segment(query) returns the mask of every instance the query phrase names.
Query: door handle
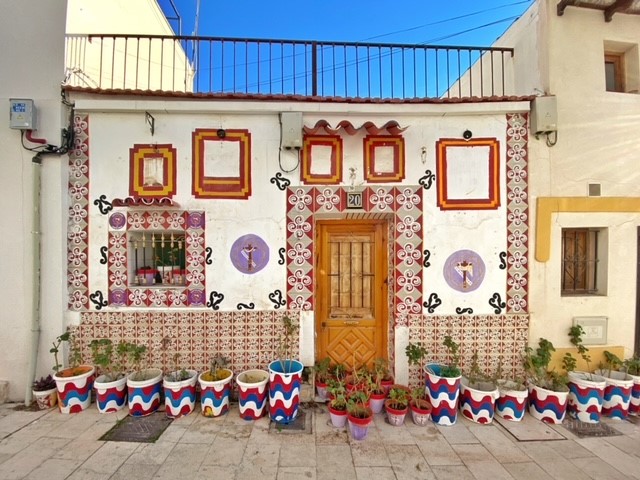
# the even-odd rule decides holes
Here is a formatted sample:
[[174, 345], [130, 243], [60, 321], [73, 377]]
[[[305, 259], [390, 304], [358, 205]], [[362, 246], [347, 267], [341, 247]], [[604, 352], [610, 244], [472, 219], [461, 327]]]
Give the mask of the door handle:
[[343, 324], [348, 326], [349, 325], [357, 325], [361, 322], [358, 320], [345, 320], [347, 321], [343, 321]]

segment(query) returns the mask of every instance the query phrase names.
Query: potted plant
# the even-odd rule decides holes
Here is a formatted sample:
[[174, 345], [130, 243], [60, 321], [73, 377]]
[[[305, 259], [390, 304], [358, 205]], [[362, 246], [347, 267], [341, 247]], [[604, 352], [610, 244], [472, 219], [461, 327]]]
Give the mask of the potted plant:
[[389, 390], [388, 397], [385, 401], [385, 410], [387, 415], [387, 419], [390, 424], [394, 426], [399, 426], [404, 424], [404, 420], [407, 412], [410, 398], [410, 391], [408, 387], [401, 385], [392, 385]]
[[634, 355], [633, 357], [624, 360], [623, 370], [633, 378], [633, 385], [629, 408], [629, 415], [640, 415], [640, 357]]
[[477, 423], [484, 424], [488, 424], [492, 422], [495, 411], [495, 402], [499, 396], [499, 392], [495, 382], [480, 369], [478, 362], [478, 353], [474, 352], [469, 370], [467, 376], [462, 376], [460, 386], [460, 410], [465, 417]]
[[523, 366], [528, 379], [529, 391], [529, 412], [535, 418], [548, 423], [561, 423], [565, 417], [569, 390], [567, 386], [568, 380], [567, 376], [559, 373], [554, 370], [549, 370], [549, 365], [552, 353], [555, 349], [552, 343], [544, 338], [540, 338], [537, 348], [527, 347], [523, 356]]
[[581, 325], [573, 325], [569, 330], [570, 341], [587, 365], [587, 372], [576, 371], [576, 360], [570, 353], [566, 353], [562, 360], [569, 379], [568, 385], [569, 389], [567, 412], [571, 417], [586, 423], [599, 423], [604, 399], [604, 392], [606, 384], [604, 377], [591, 373], [589, 350], [582, 342], [583, 329]]
[[158, 368], [147, 368], [143, 367], [143, 361], [147, 352], [147, 347], [143, 345], [137, 345], [133, 344], [129, 350], [129, 358], [134, 371], [127, 376], [127, 382], [129, 414], [133, 416], [145, 416], [153, 413], [159, 408], [162, 389], [163, 371]]
[[623, 362], [618, 356], [613, 353], [608, 351], [604, 351], [605, 362], [600, 369], [595, 370], [595, 374], [605, 377], [606, 386], [604, 392], [604, 398], [602, 410], [602, 414], [609, 417], [617, 419], [626, 419], [628, 415], [634, 381], [628, 373], [618, 370], [623, 366]]
[[293, 343], [299, 328], [298, 323], [288, 316], [283, 315], [283, 330], [278, 351], [279, 358], [269, 364], [269, 416], [274, 422], [286, 424], [292, 422], [298, 416], [301, 376], [303, 369], [303, 363], [290, 358], [293, 351]]
[[42, 377], [38, 380], [35, 380], [32, 385], [32, 391], [37, 403], [39, 410], [45, 410], [54, 407], [57, 403], [57, 394], [56, 383], [53, 377], [50, 374], [46, 377]]
[[524, 416], [526, 410], [528, 397], [528, 391], [524, 379], [518, 378], [505, 378], [502, 372], [501, 358], [500, 357], [495, 374], [499, 395], [496, 401], [496, 413], [504, 419], [512, 421], [521, 421]]
[[313, 368], [315, 379], [315, 386], [318, 396], [321, 401], [326, 401], [327, 397], [327, 383], [330, 377], [330, 357], [323, 358], [324, 359], [317, 361]]
[[[69, 330], [68, 330], [56, 338], [50, 351], [54, 356], [55, 364], [54, 368], [55, 372], [53, 376], [56, 383], [59, 409], [61, 413], [76, 413], [88, 408], [91, 402], [91, 391], [94, 379], [95, 367], [88, 365], [81, 365], [81, 354], [75, 343], [75, 339]], [[58, 355], [60, 347], [63, 342], [68, 342], [70, 351], [69, 358], [70, 367], [61, 370], [62, 365], [58, 362]]]
[[374, 414], [381, 412], [384, 406], [384, 403], [387, 396], [388, 390], [382, 383], [382, 376], [377, 374], [374, 370], [374, 373], [367, 376], [368, 385], [367, 390], [369, 393], [369, 401], [371, 409]]
[[446, 363], [442, 364], [435, 363], [426, 365], [425, 369], [427, 376], [427, 391], [432, 408], [431, 417], [434, 422], [440, 425], [453, 425], [457, 420], [457, 407], [461, 374], [459, 366], [459, 345], [453, 341], [452, 336], [446, 335], [442, 344], [447, 348]]
[[228, 359], [221, 355], [215, 355], [210, 362], [210, 369], [200, 374], [198, 380], [200, 387], [200, 398], [202, 414], [206, 417], [213, 417], [222, 415], [228, 411], [231, 392], [233, 374], [232, 370], [228, 368]]
[[356, 440], [361, 440], [365, 439], [368, 433], [368, 430], [373, 418], [373, 412], [361, 395], [357, 394], [353, 394], [347, 401], [347, 419], [351, 436]]
[[237, 376], [236, 381], [238, 388], [239, 410], [241, 418], [248, 420], [252, 420], [260, 418], [266, 413], [266, 406], [268, 398], [268, 391], [267, 384], [269, 380], [269, 372], [261, 369], [251, 369], [241, 373]]
[[377, 358], [374, 360], [373, 371], [373, 375], [375, 378], [376, 383], [377, 383], [383, 387], [386, 396], [390, 388], [394, 383], [394, 378], [390, 371], [389, 365], [389, 361], [384, 358]]
[[93, 339], [90, 344], [91, 351], [94, 364], [98, 366], [100, 375], [94, 380], [94, 386], [96, 393], [96, 402], [99, 413], [107, 413], [119, 411], [126, 405], [127, 400], [126, 377], [125, 371], [126, 367], [126, 362], [131, 344], [123, 341], [119, 342], [114, 351], [113, 342], [109, 339]]
[[170, 373], [164, 376], [163, 381], [163, 386], [165, 401], [165, 414], [170, 418], [175, 418], [189, 414], [194, 410], [196, 397], [196, 384], [198, 377], [197, 371], [179, 367], [179, 360], [180, 354], [176, 352], [173, 356], [174, 368]]
[[341, 428], [344, 427], [347, 421], [347, 402], [346, 397], [344, 391], [341, 393], [335, 393], [329, 402], [328, 408], [332, 425], [335, 427]]
[[414, 424], [421, 426], [426, 426], [431, 419], [431, 412], [432, 408], [430, 402], [429, 402], [427, 393], [424, 387], [420, 386], [412, 390], [409, 406]]

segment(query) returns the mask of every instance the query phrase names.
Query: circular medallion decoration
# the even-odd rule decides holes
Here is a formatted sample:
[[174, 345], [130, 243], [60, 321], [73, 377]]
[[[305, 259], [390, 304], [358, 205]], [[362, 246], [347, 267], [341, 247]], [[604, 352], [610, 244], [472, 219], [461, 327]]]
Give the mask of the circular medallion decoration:
[[112, 228], [116, 229], [120, 229], [123, 228], [126, 224], [126, 218], [124, 214], [119, 212], [117, 212], [112, 214], [109, 218], [109, 222]]
[[443, 270], [443, 275], [448, 285], [455, 290], [465, 293], [476, 290], [482, 283], [485, 275], [486, 270], [484, 262], [476, 252], [469, 250], [459, 250], [450, 255], [446, 261]]
[[269, 258], [269, 247], [261, 238], [253, 234], [247, 234], [237, 239], [233, 244], [231, 248], [230, 255], [231, 262], [240, 272], [248, 274], [253, 274], [258, 272], [264, 268], [268, 262]]

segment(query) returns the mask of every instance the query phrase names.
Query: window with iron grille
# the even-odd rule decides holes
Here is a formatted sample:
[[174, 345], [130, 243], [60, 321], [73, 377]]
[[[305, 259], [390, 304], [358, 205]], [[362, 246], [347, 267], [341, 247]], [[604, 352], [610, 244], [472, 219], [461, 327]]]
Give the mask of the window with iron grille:
[[562, 270], [561, 289], [563, 295], [588, 295], [600, 293], [598, 280], [599, 270], [599, 238], [600, 230], [587, 228], [569, 228], [562, 230]]

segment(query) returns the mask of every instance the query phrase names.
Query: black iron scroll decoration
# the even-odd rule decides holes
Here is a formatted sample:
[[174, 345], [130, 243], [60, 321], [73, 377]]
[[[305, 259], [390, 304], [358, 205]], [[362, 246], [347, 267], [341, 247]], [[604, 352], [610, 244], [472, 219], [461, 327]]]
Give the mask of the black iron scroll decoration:
[[108, 255], [107, 257], [108, 248], [107, 246], [104, 246], [100, 247], [100, 253], [101, 257], [100, 264], [102, 264], [104, 265], [108, 263]]
[[430, 189], [436, 177], [434, 173], [430, 170], [429, 169], [425, 171], [425, 175], [419, 179], [418, 183], [423, 186], [424, 189], [426, 190]]
[[274, 303], [274, 308], [277, 309], [286, 305], [286, 301], [284, 300], [282, 291], [278, 289], [275, 290], [275, 291], [269, 294], [269, 300]]
[[94, 205], [98, 206], [100, 213], [104, 215], [108, 214], [113, 208], [113, 207], [112, 203], [107, 200], [106, 195], [100, 195], [100, 197], [94, 201]]
[[211, 257], [212, 255], [212, 248], [210, 247], [206, 247], [205, 250], [206, 255], [205, 262], [207, 265], [211, 265], [212, 263]]
[[287, 187], [291, 184], [290, 180], [284, 177], [283, 177], [281, 172], [277, 172], [274, 177], [271, 178], [270, 181], [272, 184], [276, 184], [277, 188], [282, 191], [286, 190]]
[[98, 290], [92, 294], [89, 295], [89, 298], [92, 303], [96, 306], [96, 310], [100, 310], [108, 305], [108, 301], [104, 300], [104, 296], [102, 292]]
[[426, 269], [427, 268], [431, 265], [429, 261], [431, 254], [429, 250], [427, 249], [426, 248], [423, 252], [424, 258], [423, 265]]
[[284, 265], [285, 263], [285, 257], [286, 249], [283, 247], [281, 247], [278, 251], [279, 257], [278, 264], [280, 265]]
[[459, 314], [473, 314], [473, 309], [468, 307], [466, 308], [456, 307], [456, 313]]
[[252, 310], [255, 308], [255, 304], [252, 302], [248, 304], [242, 303], [238, 303], [237, 306], [237, 310], [249, 309]]
[[216, 311], [219, 310], [219, 306], [221, 302], [222, 302], [224, 298], [224, 294], [220, 293], [216, 291], [212, 291], [209, 296], [209, 300], [206, 305], [207, 307], [211, 308]]
[[500, 263], [500, 264], [499, 268], [503, 270], [507, 268], [507, 261], [506, 263], [507, 252], [503, 251], [499, 253]]
[[489, 300], [488, 302], [490, 306], [494, 308], [495, 310], [494, 309], [495, 314], [500, 314], [505, 307], [506, 309], [506, 302], [503, 302], [499, 293], [495, 292]]
[[440, 306], [442, 302], [440, 298], [438, 297], [437, 293], [432, 293], [429, 297], [427, 302], [423, 302], [423, 306], [427, 309], [428, 313], [434, 313], [435, 309], [439, 306]]

